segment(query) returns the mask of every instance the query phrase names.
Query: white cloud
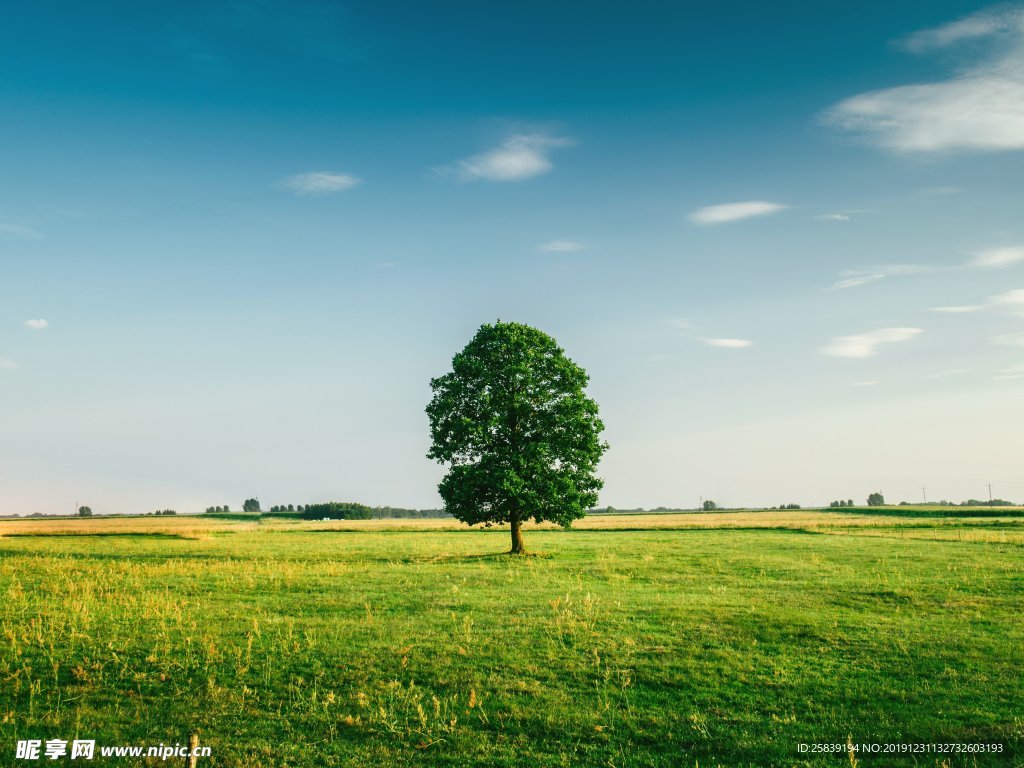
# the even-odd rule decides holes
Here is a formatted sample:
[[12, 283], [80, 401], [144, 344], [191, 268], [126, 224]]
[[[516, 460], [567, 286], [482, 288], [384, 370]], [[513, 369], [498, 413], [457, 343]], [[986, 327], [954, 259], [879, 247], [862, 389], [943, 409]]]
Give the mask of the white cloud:
[[19, 368], [17, 364], [10, 360], [5, 358], [0, 358], [0, 369], [12, 369]]
[[991, 48], [983, 60], [969, 65], [948, 79], [931, 83], [909, 85], [863, 93], [840, 102], [826, 113], [825, 119], [838, 127], [858, 133], [879, 146], [898, 152], [930, 152], [952, 150], [1024, 150], [1024, 8], [985, 10], [938, 28], [918, 32], [905, 41], [906, 47], [914, 53], [943, 48], [965, 40], [985, 38]]
[[831, 290], [836, 290], [854, 287], [881, 280], [891, 276], [912, 275], [932, 272], [935, 268], [928, 265], [918, 264], [894, 264], [877, 266], [867, 270], [846, 270], [840, 274], [840, 279], [831, 286]]
[[689, 217], [692, 222], [703, 225], [709, 225], [732, 222], [754, 217], [768, 215], [784, 210], [787, 206], [776, 203], [764, 201], [747, 201], [742, 202], [722, 204], [703, 207], [692, 212]]
[[724, 348], [736, 349], [749, 347], [753, 345], [752, 341], [744, 339], [730, 338], [705, 338], [701, 340], [707, 345], [715, 347]]
[[989, 304], [996, 306], [1009, 306], [1024, 305], [1024, 289], [1013, 289], [1000, 294], [995, 295], [989, 298]]
[[913, 52], [922, 52], [943, 47], [966, 40], [992, 36], [1002, 33], [1019, 33], [1024, 23], [1024, 10], [1012, 8], [1008, 8], [1004, 6], [980, 11], [964, 18], [935, 28], [920, 31], [911, 35], [903, 41], [904, 47]]
[[553, 149], [570, 145], [574, 142], [570, 139], [536, 133], [514, 135], [497, 147], [489, 151], [458, 161], [454, 167], [439, 169], [439, 173], [444, 176], [454, 175], [458, 180], [466, 182], [480, 180], [499, 182], [521, 181], [548, 173], [554, 167], [549, 156]]
[[960, 314], [977, 312], [985, 308], [981, 305], [963, 305], [961, 306], [945, 306], [932, 308], [932, 311], [951, 314]]
[[1024, 378], [1024, 364], [1018, 364], [1002, 370], [995, 378], [1000, 380], [1013, 379], [1020, 379]]
[[824, 214], [817, 217], [817, 219], [822, 221], [843, 222], [848, 222], [852, 221], [852, 217], [850, 215], [842, 213], [832, 213], [830, 214]]
[[1007, 266], [1019, 262], [1024, 261], [1024, 247], [1016, 246], [1012, 247], [1001, 247], [975, 253], [971, 262], [970, 261], [968, 266], [986, 268]]
[[847, 277], [843, 277], [831, 286], [831, 290], [839, 290], [858, 286], [884, 279], [887, 275], [883, 273], [860, 273], [847, 271], [843, 273]]
[[[988, 269], [1004, 267], [1020, 262], [1024, 262], [1024, 246], [1003, 246], [973, 253], [971, 259], [964, 263], [941, 266], [922, 264], [899, 264], [876, 266], [864, 269], [844, 271], [840, 273], [840, 279], [831, 286], [832, 290], [855, 287], [880, 280], [892, 276], [919, 275], [940, 272], [953, 272], [971, 269]], [[934, 311], [961, 312], [975, 311], [982, 307], [942, 307]]]
[[880, 329], [860, 334], [836, 337], [820, 349], [822, 353], [833, 356], [853, 358], [864, 358], [872, 356], [876, 353], [876, 347], [881, 344], [905, 341], [912, 339], [923, 331], [917, 328], [897, 327]]
[[49, 324], [47, 320], [40, 318], [38, 319], [28, 319], [23, 322], [24, 327], [31, 330], [44, 330], [48, 328]]
[[284, 180], [283, 185], [296, 194], [302, 196], [321, 196], [338, 192], [353, 188], [361, 183], [361, 179], [349, 174], [323, 171], [319, 171], [294, 175]]
[[538, 246], [537, 251], [542, 253], [563, 252], [576, 252], [584, 250], [584, 246], [577, 242], [566, 240], [553, 240]]
[[1014, 332], [1016, 333], [1005, 334], [991, 338], [991, 343], [998, 345], [1015, 346], [1024, 347], [1024, 332]]
[[988, 297], [983, 304], [973, 305], [933, 307], [931, 311], [954, 314], [970, 313], [988, 310], [993, 310], [1005, 314], [1016, 316], [1024, 316], [1024, 289], [1014, 289]]
[[43, 236], [38, 231], [30, 227], [7, 223], [0, 223], [0, 234], [29, 239], [39, 239]]
[[670, 327], [678, 331], [683, 331], [691, 329], [691, 323], [688, 319], [679, 317], [674, 317], [672, 318], [667, 318], [665, 321]]

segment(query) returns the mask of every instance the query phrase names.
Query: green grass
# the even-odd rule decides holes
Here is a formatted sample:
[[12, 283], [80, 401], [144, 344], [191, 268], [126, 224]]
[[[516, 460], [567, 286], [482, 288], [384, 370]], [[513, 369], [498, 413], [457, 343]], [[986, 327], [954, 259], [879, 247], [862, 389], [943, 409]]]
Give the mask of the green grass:
[[[14, 742], [26, 738], [89, 738], [105, 744], [173, 744], [195, 729], [214, 752], [200, 766], [761, 766], [850, 765], [849, 757], [799, 754], [799, 742], [1000, 742], [1002, 755], [858, 758], [860, 766], [1019, 765], [1024, 763], [1024, 570], [1023, 523], [1001, 522], [1002, 539], [970, 536], [975, 522], [847, 527], [839, 514], [831, 529], [739, 529], [528, 531], [525, 542], [537, 555], [518, 559], [496, 553], [508, 547], [506, 531], [313, 531], [303, 526], [254, 530], [224, 525], [191, 539], [171, 534], [0, 537], [0, 765], [14, 764]], [[167, 534], [188, 522], [167, 518]]]

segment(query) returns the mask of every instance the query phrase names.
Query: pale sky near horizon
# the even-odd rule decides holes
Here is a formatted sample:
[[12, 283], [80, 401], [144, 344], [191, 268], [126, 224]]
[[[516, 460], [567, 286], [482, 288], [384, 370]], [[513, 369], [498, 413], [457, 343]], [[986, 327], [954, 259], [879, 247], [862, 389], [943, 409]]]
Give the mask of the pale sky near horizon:
[[434, 508], [442, 469], [427, 459], [429, 383], [484, 322], [514, 319], [546, 330], [589, 372], [611, 447], [601, 465], [601, 506], [695, 506], [701, 496], [725, 506], [826, 503], [882, 490], [888, 501], [988, 498], [1024, 499], [1024, 5], [953, 2], [520, 3], [516, 4], [212, 0], [170, 4], [39, 2], [6, 9], [0, 42], [0, 514], [67, 513], [86, 503], [97, 512], [195, 511], [257, 495], [265, 506], [330, 500]]

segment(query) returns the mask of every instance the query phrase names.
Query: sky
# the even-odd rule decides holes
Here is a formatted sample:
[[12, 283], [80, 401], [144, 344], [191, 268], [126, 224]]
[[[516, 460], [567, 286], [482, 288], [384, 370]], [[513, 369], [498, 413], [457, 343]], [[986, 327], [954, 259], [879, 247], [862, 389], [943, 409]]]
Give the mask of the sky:
[[602, 507], [691, 507], [710, 497], [722, 506], [826, 503], [879, 491], [891, 502], [995, 497], [1024, 498], [1024, 6], [931, 0], [846, 3], [366, 2], [212, 0], [202, 3], [44, 2], [6, 7], [0, 31], [0, 514], [68, 513], [85, 503], [97, 513], [192, 512], [257, 496], [264, 505], [350, 499], [373, 505], [436, 507], [443, 468], [427, 460], [429, 383], [485, 322], [518, 321], [546, 330], [590, 375], [610, 446], [600, 466]]

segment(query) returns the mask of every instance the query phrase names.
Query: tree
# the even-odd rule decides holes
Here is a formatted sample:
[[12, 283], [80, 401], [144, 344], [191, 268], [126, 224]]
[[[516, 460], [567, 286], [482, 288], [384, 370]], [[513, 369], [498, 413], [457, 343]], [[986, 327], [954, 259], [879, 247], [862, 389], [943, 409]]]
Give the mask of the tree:
[[90, 507], [86, 506], [80, 506], [78, 510], [78, 516], [92, 516], [92, 511]]
[[868, 495], [867, 502], [868, 506], [880, 506], [885, 504], [883, 495], [879, 492], [875, 492]]
[[594, 473], [607, 444], [599, 439], [604, 426], [598, 416], [598, 405], [583, 391], [590, 378], [583, 369], [567, 357], [552, 337], [526, 324], [496, 322], [482, 325], [468, 345], [452, 359], [452, 371], [430, 381], [433, 397], [427, 408], [432, 440], [427, 457], [451, 466], [438, 488], [448, 513], [467, 524], [511, 524], [511, 553], [524, 553], [521, 524], [528, 520], [555, 522], [567, 527], [596, 504], [603, 482]]
[[702, 506], [703, 510], [708, 511], [712, 511], [717, 509], [717, 506], [715, 502], [711, 500], [704, 500]]
[[260, 504], [258, 499], [247, 499], [243, 504], [243, 512], [260, 512]]
[[851, 507], [855, 506], [854, 505], [854, 503], [852, 499], [848, 499], [846, 505], [846, 506]]

